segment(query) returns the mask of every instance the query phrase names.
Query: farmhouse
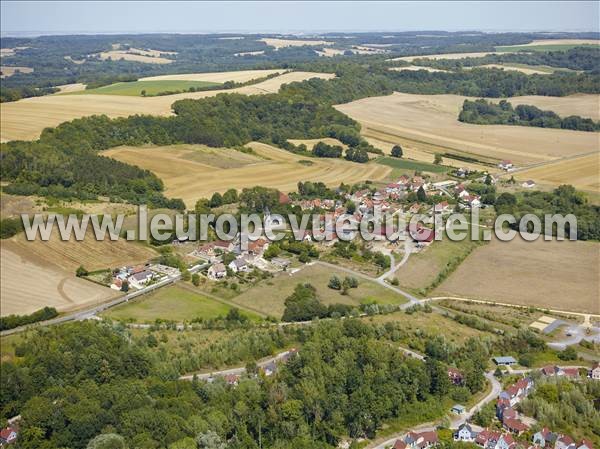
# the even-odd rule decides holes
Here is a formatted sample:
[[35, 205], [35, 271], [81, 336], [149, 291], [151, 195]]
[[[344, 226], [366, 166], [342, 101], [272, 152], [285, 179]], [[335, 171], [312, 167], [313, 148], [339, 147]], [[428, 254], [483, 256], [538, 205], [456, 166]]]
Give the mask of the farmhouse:
[[141, 289], [145, 287], [147, 283], [153, 279], [154, 273], [148, 270], [146, 270], [135, 273], [128, 277], [129, 284], [137, 289]]
[[221, 263], [214, 263], [208, 270], [208, 277], [213, 280], [216, 280], [224, 278], [227, 276], [227, 271], [225, 265]]
[[503, 160], [498, 164], [498, 168], [507, 171], [513, 168], [514, 167], [512, 161], [508, 160]]
[[600, 380], [600, 362], [597, 362], [592, 368], [590, 371], [590, 375], [589, 373], [590, 378], [597, 380]]
[[536, 183], [532, 180], [528, 180], [524, 182], [520, 185], [524, 188], [531, 188], [535, 187]]
[[232, 271], [236, 273], [239, 272], [246, 272], [250, 271], [250, 267], [247, 262], [243, 257], [238, 257], [238, 258], [230, 262], [229, 267]]

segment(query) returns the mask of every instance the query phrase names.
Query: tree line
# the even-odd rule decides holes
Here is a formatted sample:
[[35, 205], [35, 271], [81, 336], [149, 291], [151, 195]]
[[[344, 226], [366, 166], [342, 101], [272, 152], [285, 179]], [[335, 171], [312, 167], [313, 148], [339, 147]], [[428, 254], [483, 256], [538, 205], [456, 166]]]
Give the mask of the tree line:
[[532, 105], [518, 105], [515, 109], [507, 100], [501, 100], [498, 104], [489, 102], [484, 99], [473, 100], [464, 100], [461, 112], [459, 113], [458, 120], [462, 122], [477, 124], [494, 124], [528, 126], [547, 128], [553, 128], [593, 132], [600, 131], [600, 122], [596, 122], [591, 119], [574, 115], [562, 118], [552, 111], [542, 110]]

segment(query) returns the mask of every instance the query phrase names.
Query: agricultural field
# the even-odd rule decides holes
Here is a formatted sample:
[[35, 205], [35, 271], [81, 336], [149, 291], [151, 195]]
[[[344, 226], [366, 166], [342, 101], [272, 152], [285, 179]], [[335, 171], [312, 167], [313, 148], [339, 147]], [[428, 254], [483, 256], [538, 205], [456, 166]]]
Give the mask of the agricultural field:
[[[367, 98], [336, 106], [338, 110], [360, 122], [363, 127], [362, 132], [366, 137], [380, 138], [384, 135], [386, 140], [399, 143], [409, 141], [413, 147], [427, 153], [439, 152], [467, 156], [491, 164], [503, 159], [511, 159], [517, 166], [529, 163], [548, 161], [553, 159], [587, 153], [598, 150], [598, 141], [597, 134], [589, 132], [500, 125], [478, 125], [463, 123], [457, 120], [458, 114], [466, 97], [455, 95], [419, 95], [395, 93], [388, 96]], [[535, 96], [530, 96], [523, 100], [518, 97], [510, 100], [516, 104], [522, 101], [544, 108], [549, 101]], [[578, 101], [597, 105], [598, 95], [578, 96]], [[553, 103], [564, 102], [565, 106], [574, 109], [574, 101], [568, 97], [552, 98]], [[588, 105], [579, 107], [588, 109]]]
[[543, 75], [552, 73], [558, 69], [548, 67], [548, 68], [541, 66], [533, 66], [510, 64], [486, 64], [481, 66], [469, 67], [464, 67], [465, 70], [469, 70], [475, 68], [492, 68], [505, 70], [510, 71], [517, 71], [526, 74], [526, 75], [539, 74]]
[[514, 106], [522, 104], [527, 104], [534, 105], [543, 110], [550, 110], [562, 117], [573, 115], [578, 115], [585, 118], [590, 118], [596, 121], [600, 120], [600, 95], [590, 94], [577, 94], [564, 97], [538, 96], [525, 96], [506, 98]]
[[210, 87], [216, 87], [222, 85], [219, 83], [200, 81], [191, 81], [165, 80], [163, 81], [146, 81], [124, 82], [117, 83], [93, 89], [75, 91], [73, 94], [96, 95], [115, 95], [138, 96], [152, 96], [166, 91], [174, 92], [187, 90], [191, 88], [198, 89], [202, 89]]
[[[31, 256], [40, 262], [59, 267], [68, 272], [71, 276], [75, 276], [75, 270], [82, 264], [88, 271], [145, 263], [159, 254], [151, 247], [121, 239], [114, 241], [107, 238], [102, 241], [96, 241], [90, 230], [83, 241], [76, 241], [73, 235], [69, 241], [62, 241], [58, 232], [53, 232], [49, 241], [43, 241], [38, 238], [34, 241], [27, 241], [24, 233], [18, 234], [10, 239], [13, 248], [20, 248], [22, 252]], [[1, 280], [5, 279], [4, 272]]]
[[307, 72], [289, 72], [257, 84], [228, 90], [218, 90], [198, 92], [189, 92], [167, 96], [147, 97], [140, 97], [117, 95], [53, 95], [28, 98], [14, 102], [0, 104], [0, 138], [2, 142], [12, 140], [30, 140], [37, 139], [44, 128], [56, 126], [63, 122], [87, 116], [104, 114], [110, 117], [122, 117], [138, 114], [146, 114], [167, 116], [172, 114], [171, 106], [175, 101], [183, 99], [198, 99], [217, 95], [221, 93], [261, 94], [277, 92], [283, 84], [317, 77], [325, 79], [334, 78], [334, 74]]
[[67, 84], [55, 86], [55, 87], [60, 90], [54, 95], [77, 92], [86, 89], [86, 85], [82, 83], [74, 83], [70, 84]]
[[540, 184], [548, 185], [554, 187], [564, 184], [570, 184], [579, 189], [593, 192], [600, 193], [600, 153], [596, 153], [576, 158], [559, 161], [549, 164], [529, 169], [515, 173], [515, 178], [520, 181], [533, 180]]
[[0, 71], [1, 73], [0, 78], [4, 78], [9, 77], [15, 74], [16, 73], [22, 73], [24, 74], [31, 73], [35, 70], [34, 69], [30, 67], [18, 66], [0, 66]]
[[115, 291], [75, 277], [74, 271], [67, 271], [53, 261], [53, 256], [50, 250], [46, 253], [48, 257], [42, 258], [34, 251], [28, 247], [19, 244], [12, 240], [2, 240], [2, 245], [0, 249], [1, 280], [0, 287], [0, 310], [2, 316], [13, 314], [28, 314], [47, 306], [54, 307], [60, 311], [73, 310], [108, 300], [119, 294]]
[[112, 157], [123, 162], [133, 164], [154, 172], [165, 184], [167, 197], [182, 198], [188, 207], [192, 207], [199, 198], [209, 197], [215, 192], [223, 192], [230, 188], [240, 189], [257, 185], [275, 188], [285, 192], [296, 191], [298, 181], [321, 181], [331, 186], [338, 186], [341, 182], [354, 183], [369, 179], [374, 181], [385, 179], [392, 169], [378, 164], [359, 164], [340, 159], [310, 158], [312, 164], [308, 165], [300, 163], [307, 158], [265, 144], [253, 142], [247, 145], [255, 151], [256, 155], [247, 154], [231, 149], [219, 149], [209, 148], [199, 145], [180, 145], [161, 147], [120, 147], [106, 151], [104, 155]]
[[388, 70], [401, 71], [415, 71], [424, 70], [428, 72], [443, 72], [446, 70], [437, 69], [432, 67], [422, 66], [408, 65], [410, 66], [392, 67]]
[[340, 146], [346, 150], [347, 146], [338, 140], [334, 138], [322, 138], [320, 139], [287, 139], [290, 143], [297, 146], [302, 144], [306, 145], [307, 149], [311, 151], [317, 143], [322, 142], [328, 145], [335, 146]]
[[321, 40], [304, 40], [290, 39], [268, 38], [262, 38], [258, 40], [263, 42], [267, 45], [273, 47], [277, 50], [281, 48], [289, 47], [308, 46], [323, 46], [332, 45], [335, 43]]
[[214, 72], [202, 73], [180, 74], [174, 74], [154, 76], [141, 78], [137, 81], [163, 81], [167, 80], [180, 81], [201, 81], [219, 83], [223, 83], [227, 81], [232, 81], [241, 83], [264, 77], [271, 75], [285, 73], [286, 71], [282, 69], [277, 69], [273, 70], [251, 70], [228, 72]]
[[[211, 319], [225, 316], [232, 307], [216, 300], [177, 285], [159, 289], [155, 292], [135, 300], [108, 310], [103, 315], [109, 318], [126, 321], [153, 323], [156, 319], [170, 320], [178, 322], [189, 321], [196, 318]], [[240, 312], [248, 316], [249, 312]], [[253, 314], [250, 318], [257, 318]]]
[[420, 294], [426, 294], [426, 290], [430, 288], [437, 279], [440, 274], [446, 267], [462, 260], [472, 251], [478, 246], [478, 242], [472, 241], [468, 238], [462, 241], [452, 241], [444, 234], [444, 238], [440, 241], [435, 242], [420, 252], [410, 255], [408, 261], [395, 272], [392, 276], [397, 278], [400, 286]]
[[391, 167], [394, 169], [406, 171], [421, 171], [433, 173], [443, 173], [449, 170], [444, 166], [409, 160], [404, 158], [383, 157], [378, 159], [377, 163]]
[[469, 58], [474, 58], [481, 57], [492, 54], [497, 54], [498, 52], [489, 51], [491, 52], [477, 52], [455, 53], [438, 54], [428, 55], [421, 55], [400, 57], [396, 58], [390, 59], [390, 61], [405, 61], [411, 63], [418, 59], [431, 59], [435, 60], [440, 59], [447, 59], [451, 60]]
[[527, 44], [507, 46], [502, 46], [496, 47], [496, 51], [501, 52], [513, 52], [517, 51], [521, 52], [540, 51], [562, 51], [581, 46], [600, 45], [600, 41], [592, 39], [544, 39], [542, 40], [535, 40]]
[[113, 50], [99, 53], [98, 57], [103, 60], [112, 60], [114, 61], [121, 60], [144, 63], [155, 64], [168, 64], [173, 62], [173, 60], [160, 56], [164, 54], [171, 55], [177, 54], [177, 52], [162, 51], [154, 50], [145, 50], [133, 48], [126, 50], [119, 50], [119, 44], [113, 45]]
[[375, 283], [360, 278], [358, 288], [350, 289], [347, 295], [342, 295], [339, 291], [328, 288], [327, 285], [331, 277], [336, 274], [341, 280], [349, 274], [342, 271], [317, 265], [304, 266], [300, 271], [293, 274], [282, 272], [271, 279], [262, 282], [230, 300], [235, 303], [252, 308], [265, 314], [280, 318], [285, 310], [284, 299], [291, 294], [298, 283], [310, 283], [316, 288], [319, 299], [326, 305], [338, 303], [357, 306], [363, 303], [376, 302], [380, 304], [401, 304], [405, 302], [404, 297]]
[[572, 241], [543, 241], [541, 238], [531, 243], [517, 238], [509, 242], [494, 240], [488, 244], [475, 249], [459, 267], [433, 292], [432, 296], [441, 296], [446, 295], [555, 309], [578, 312], [600, 313], [600, 305], [598, 301], [598, 287], [600, 283], [600, 275], [597, 269], [600, 263], [600, 248], [598, 242]]

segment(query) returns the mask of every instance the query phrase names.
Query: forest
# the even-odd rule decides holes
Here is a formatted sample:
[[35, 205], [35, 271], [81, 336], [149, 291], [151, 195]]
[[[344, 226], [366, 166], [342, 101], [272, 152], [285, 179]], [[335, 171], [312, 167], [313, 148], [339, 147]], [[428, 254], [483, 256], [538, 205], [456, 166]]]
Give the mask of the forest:
[[[512, 214], [516, 219], [516, 224], [510, 226], [517, 230], [519, 221], [526, 214], [535, 214], [544, 224], [544, 214], [558, 214], [564, 215], [573, 214], [577, 219], [577, 239], [584, 240], [600, 240], [600, 206], [589, 203], [585, 195], [571, 186], [563, 185], [550, 192], [536, 191], [524, 193], [516, 196], [507, 192], [500, 194], [495, 200], [494, 204], [497, 214]], [[565, 234], [568, 238], [570, 227], [566, 222]]]
[[465, 100], [461, 111], [458, 116], [458, 120], [465, 123], [482, 124], [494, 124], [527, 126], [564, 129], [593, 132], [600, 131], [600, 122], [595, 122], [591, 119], [573, 115], [562, 118], [552, 111], [545, 111], [531, 105], [518, 105], [515, 109], [507, 100], [501, 100], [498, 104], [489, 102], [484, 99], [473, 100]]
[[[131, 447], [182, 449], [201, 447], [195, 441], [206, 437], [218, 438], [226, 448], [272, 448], [333, 448], [342, 436], [372, 438], [388, 419], [425, 420], [439, 417], [448, 398], [481, 391], [485, 384], [483, 374], [493, 343], [479, 339], [470, 339], [463, 345], [447, 345], [442, 341], [432, 342], [428, 363], [406, 357], [391, 342], [404, 332], [395, 324], [375, 325], [352, 319], [342, 321], [331, 321], [304, 327], [265, 330], [245, 323], [243, 328], [201, 350], [166, 351], [169, 338], [159, 333], [134, 337], [123, 327], [106, 323], [78, 322], [31, 332], [14, 350], [18, 361], [2, 361], [0, 406], [4, 417], [22, 414], [19, 449], [84, 448], [99, 434], [118, 434]], [[295, 341], [300, 347], [299, 354], [281, 367], [274, 376], [244, 377], [236, 387], [219, 380], [209, 383], [201, 381], [177, 381], [182, 361], [191, 358], [206, 360], [235, 354], [235, 347], [275, 348]], [[446, 358], [451, 358], [469, 380], [467, 388], [452, 385], [447, 377]], [[244, 359], [251, 362], [265, 353], [245, 353]]]

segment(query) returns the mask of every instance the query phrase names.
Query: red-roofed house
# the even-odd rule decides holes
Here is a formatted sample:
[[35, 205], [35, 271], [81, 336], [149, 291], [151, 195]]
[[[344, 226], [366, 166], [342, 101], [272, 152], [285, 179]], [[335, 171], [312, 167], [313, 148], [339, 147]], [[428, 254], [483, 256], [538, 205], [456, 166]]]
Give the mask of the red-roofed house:
[[0, 430], [0, 445], [9, 444], [13, 443], [17, 438], [18, 435], [16, 430], [11, 427], [7, 427]]
[[511, 417], [510, 418], [505, 416], [503, 420], [503, 427], [507, 430], [518, 435], [519, 435], [528, 430], [528, 426], [518, 419]]

